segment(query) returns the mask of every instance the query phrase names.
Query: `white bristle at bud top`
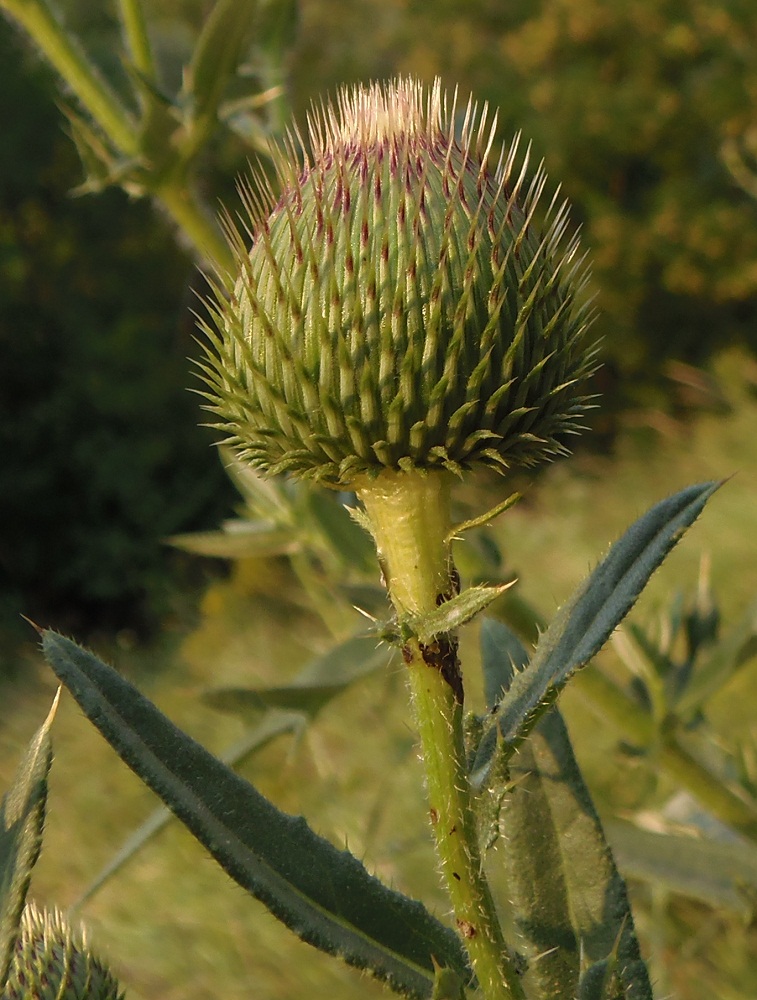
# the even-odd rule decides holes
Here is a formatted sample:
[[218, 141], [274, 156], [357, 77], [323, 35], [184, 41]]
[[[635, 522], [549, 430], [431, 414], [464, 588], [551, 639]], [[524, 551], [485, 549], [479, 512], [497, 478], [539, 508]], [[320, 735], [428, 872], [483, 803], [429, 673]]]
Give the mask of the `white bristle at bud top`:
[[460, 471], [480, 463], [501, 470], [514, 463], [529, 465], [563, 452], [591, 403], [582, 388], [594, 367], [594, 347], [584, 337], [591, 318], [584, 292], [588, 274], [576, 237], [567, 232], [567, 206], [554, 196], [540, 215], [539, 203], [547, 182], [543, 168], [529, 169], [529, 150], [519, 159], [517, 138], [503, 147], [493, 168], [488, 161], [496, 144], [497, 115], [469, 100], [462, 110], [437, 82], [429, 89], [410, 78], [344, 89], [334, 102], [312, 107], [306, 142], [294, 126], [272, 154], [280, 191], [276, 194], [262, 174], [241, 187], [245, 215], [239, 229], [225, 220], [237, 268], [221, 278], [211, 310], [208, 357], [202, 366], [210, 407], [240, 457], [266, 473], [289, 471], [340, 487], [386, 468]]

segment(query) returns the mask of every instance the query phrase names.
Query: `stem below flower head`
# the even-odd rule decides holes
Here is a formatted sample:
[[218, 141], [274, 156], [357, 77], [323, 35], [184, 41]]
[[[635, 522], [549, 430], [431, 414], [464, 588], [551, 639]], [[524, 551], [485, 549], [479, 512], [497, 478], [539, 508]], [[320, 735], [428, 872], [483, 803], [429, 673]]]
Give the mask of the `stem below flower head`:
[[[455, 637], [443, 634], [426, 646], [413, 637], [403, 647], [426, 771], [430, 816], [443, 877], [453, 908], [457, 929], [464, 941], [483, 996], [488, 1000], [524, 1000], [524, 991], [506, 946], [481, 860], [466, 764], [462, 725], [463, 691]], [[449, 487], [447, 474], [388, 471], [354, 485], [369, 518], [389, 593], [400, 619], [433, 611], [457, 589], [447, 541], [450, 532]]]

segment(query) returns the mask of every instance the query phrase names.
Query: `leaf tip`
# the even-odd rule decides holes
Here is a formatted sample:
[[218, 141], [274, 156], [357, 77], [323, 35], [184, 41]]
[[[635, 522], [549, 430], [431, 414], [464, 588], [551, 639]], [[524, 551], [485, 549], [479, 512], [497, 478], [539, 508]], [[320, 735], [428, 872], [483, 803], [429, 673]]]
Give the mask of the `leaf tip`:
[[40, 636], [44, 635], [45, 629], [38, 625], [30, 618], [25, 615], [21, 614], [21, 618], [29, 624]]

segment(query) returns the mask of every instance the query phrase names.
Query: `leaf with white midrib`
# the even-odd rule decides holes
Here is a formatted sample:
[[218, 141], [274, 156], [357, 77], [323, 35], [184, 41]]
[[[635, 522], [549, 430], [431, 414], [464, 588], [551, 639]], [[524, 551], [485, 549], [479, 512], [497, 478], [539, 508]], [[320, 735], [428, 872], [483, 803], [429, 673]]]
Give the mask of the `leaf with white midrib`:
[[[505, 742], [514, 744], [524, 736], [545, 706], [551, 701], [573, 673], [587, 663], [600, 649], [631, 608], [651, 576], [688, 527], [692, 524], [720, 483], [710, 482], [689, 487], [655, 505], [629, 528], [568, 602], [561, 609], [540, 639], [527, 667], [515, 674], [490, 723], [490, 730], [497, 726]], [[491, 753], [493, 745], [484, 733], [482, 749], [472, 769], [479, 784], [488, 765], [483, 753]]]
[[46, 659], [88, 716], [123, 759], [164, 801], [221, 865], [238, 882], [305, 941], [383, 979], [398, 992], [417, 997], [430, 997], [434, 980], [434, 960], [470, 978], [466, 956], [456, 934], [433, 917], [424, 906], [381, 884], [356, 858], [315, 834], [303, 819], [285, 815], [244, 780], [168, 720], [147, 698], [91, 653], [54, 632], [45, 631], [42, 644]]

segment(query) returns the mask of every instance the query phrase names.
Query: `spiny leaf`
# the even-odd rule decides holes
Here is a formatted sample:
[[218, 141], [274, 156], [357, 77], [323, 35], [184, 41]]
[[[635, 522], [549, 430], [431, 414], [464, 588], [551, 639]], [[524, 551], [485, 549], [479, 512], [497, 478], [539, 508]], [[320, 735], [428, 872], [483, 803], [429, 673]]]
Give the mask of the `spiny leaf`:
[[300, 546], [299, 540], [291, 530], [271, 525], [265, 522], [239, 520], [225, 522], [222, 531], [208, 532], [197, 532], [171, 536], [166, 539], [167, 543], [184, 551], [211, 557], [231, 559], [258, 558], [290, 554], [296, 551]]
[[349, 639], [310, 661], [289, 685], [269, 688], [232, 688], [209, 691], [203, 695], [203, 700], [212, 707], [237, 714], [245, 718], [273, 709], [299, 713], [311, 718], [328, 702], [355, 681], [388, 665], [395, 651], [377, 641], [374, 637], [357, 636]]
[[[607, 996], [636, 1000], [652, 1000], [651, 984], [639, 951], [626, 891], [574, 757], [567, 731], [555, 706], [540, 721], [514, 758], [509, 760], [506, 786], [488, 788], [494, 797], [504, 796], [500, 820], [507, 845], [503, 858], [514, 917], [531, 958], [528, 981], [538, 1000], [557, 1000], [577, 994], [582, 959], [598, 962], [616, 954], [615, 991]], [[507, 644], [510, 657], [522, 663], [527, 654], [512, 634]], [[496, 757], [491, 775], [503, 772]], [[507, 748], [500, 742], [499, 753], [507, 759]], [[598, 978], [596, 972], [588, 977], [591, 983]]]
[[285, 815], [244, 780], [170, 722], [148, 699], [92, 654], [52, 631], [45, 631], [42, 640], [45, 657], [89, 717], [126, 763], [154, 790], [230, 875], [305, 941], [383, 979], [398, 992], [415, 997], [430, 997], [434, 979], [434, 959], [469, 980], [466, 956], [456, 935], [433, 917], [422, 905], [381, 884], [348, 851], [340, 851], [309, 828], [304, 819]]
[[206, 22], [196, 46], [184, 83], [184, 90], [191, 103], [191, 115], [194, 120], [208, 119], [214, 116], [227, 85], [236, 69], [253, 26], [256, 0], [218, 0]]
[[463, 532], [468, 530], [486, 525], [501, 514], [505, 512], [522, 498], [521, 493], [515, 493], [479, 517], [456, 524], [448, 536], [446, 541], [452, 541]]
[[481, 623], [480, 637], [482, 668], [484, 676], [484, 691], [487, 707], [491, 712], [496, 709], [503, 695], [508, 689], [516, 673], [524, 668], [528, 662], [528, 655], [519, 639], [506, 625], [494, 619], [486, 618]]
[[513, 585], [513, 581], [497, 586], [480, 586], [468, 588], [458, 595], [445, 602], [433, 611], [423, 615], [409, 618], [405, 623], [423, 644], [428, 644], [439, 634], [455, 631], [485, 609]]
[[50, 730], [58, 706], [59, 696], [58, 691], [46, 720], [30, 742], [12, 785], [4, 797], [0, 809], [0, 991], [6, 983], [32, 872], [41, 848], [47, 796], [47, 780], [52, 758]]
[[[134, 856], [175, 818], [168, 808], [160, 806], [129, 836], [118, 851], [106, 864], [74, 904], [77, 909], [91, 898]], [[248, 757], [258, 750], [263, 748], [281, 734], [301, 731], [305, 723], [300, 713], [271, 712], [255, 727], [246, 733], [243, 739], [218, 756], [227, 765], [237, 768]]]
[[[631, 526], [568, 602], [560, 609], [547, 630], [541, 637], [527, 667], [516, 674], [490, 723], [490, 728], [497, 726], [506, 743], [513, 749], [534, 724], [572, 674], [586, 664], [600, 649], [631, 608], [654, 571], [701, 512], [704, 506], [720, 484], [711, 482], [690, 487], [658, 503]], [[493, 743], [484, 737], [474, 768], [479, 779], [485, 775], [488, 762], [484, 754], [491, 754]]]

